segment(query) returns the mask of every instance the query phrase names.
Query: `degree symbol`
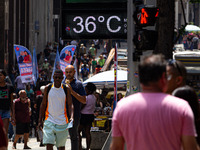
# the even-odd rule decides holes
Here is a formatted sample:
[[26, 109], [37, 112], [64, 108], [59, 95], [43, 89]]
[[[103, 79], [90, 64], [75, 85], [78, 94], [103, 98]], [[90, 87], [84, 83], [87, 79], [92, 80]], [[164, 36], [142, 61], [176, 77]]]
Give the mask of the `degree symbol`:
[[105, 19], [104, 16], [100, 16], [99, 15], [98, 20], [100, 23], [104, 22]]

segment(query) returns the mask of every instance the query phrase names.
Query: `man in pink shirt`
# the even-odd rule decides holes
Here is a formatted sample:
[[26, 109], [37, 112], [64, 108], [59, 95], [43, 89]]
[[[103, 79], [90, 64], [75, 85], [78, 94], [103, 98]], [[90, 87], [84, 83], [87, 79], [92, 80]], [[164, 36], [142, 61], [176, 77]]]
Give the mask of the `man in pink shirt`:
[[165, 90], [167, 81], [166, 76], [166, 62], [163, 56], [159, 55], [152, 55], [144, 58], [139, 65], [138, 72], [139, 70], [139, 77], [141, 85], [143, 91], [129, 96], [119, 101], [113, 115], [112, 124], [112, 141], [110, 146], [111, 150], [123, 150], [125, 143], [128, 150], [181, 150], [182, 148], [185, 150], [197, 150], [197, 145], [195, 139], [196, 133], [194, 125], [194, 117], [191, 109], [187, 102], [183, 100], [164, 93], [162, 92]]

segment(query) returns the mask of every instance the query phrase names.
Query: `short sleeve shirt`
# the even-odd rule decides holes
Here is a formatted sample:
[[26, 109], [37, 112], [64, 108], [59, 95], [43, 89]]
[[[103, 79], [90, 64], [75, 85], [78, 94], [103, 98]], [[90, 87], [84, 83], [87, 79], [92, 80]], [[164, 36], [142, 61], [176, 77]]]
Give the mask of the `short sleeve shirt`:
[[22, 84], [21, 76], [17, 76], [16, 80], [15, 78], [15, 83], [17, 83], [17, 88], [20, 89], [25, 89], [26, 86], [23, 82]]
[[166, 150], [172, 149], [177, 150], [181, 150], [181, 136], [185, 135], [190, 136], [196, 136], [196, 133], [194, 123], [194, 119], [192, 111], [188, 103], [183, 100], [170, 95], [165, 94], [161, 93], [138, 93], [130, 96], [119, 101], [113, 115], [112, 124], [112, 137], [118, 137], [122, 136], [124, 138], [127, 145], [127, 149], [142, 150], [148, 150], [146, 149], [155, 150], [161, 149]]
[[6, 86], [2, 87], [0, 87], [0, 109], [3, 110], [10, 110], [11, 104], [11, 95], [14, 91], [14, 89], [12, 85], [7, 84]]

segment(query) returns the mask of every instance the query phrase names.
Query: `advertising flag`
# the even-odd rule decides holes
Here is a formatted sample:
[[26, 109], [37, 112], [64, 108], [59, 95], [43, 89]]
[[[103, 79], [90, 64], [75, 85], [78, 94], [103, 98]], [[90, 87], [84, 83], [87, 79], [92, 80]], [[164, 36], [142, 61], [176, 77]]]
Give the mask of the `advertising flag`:
[[55, 81], [53, 79], [53, 75], [56, 69], [60, 69], [60, 57], [58, 49], [58, 48], [57, 46], [57, 50], [56, 57], [54, 63], [54, 65], [51, 78], [51, 82]]
[[65, 73], [65, 69], [71, 62], [76, 49], [76, 46], [74, 45], [70, 45], [65, 47], [61, 50], [60, 57], [60, 68], [63, 72], [64, 73]]
[[34, 84], [36, 87], [36, 83], [39, 76], [38, 67], [37, 61], [36, 52], [35, 48], [34, 47], [33, 54], [33, 78]]
[[117, 68], [118, 64], [117, 53], [117, 45], [116, 43], [115, 48], [114, 63], [114, 99], [113, 110], [113, 112], [115, 108], [117, 103]]
[[14, 45], [14, 48], [18, 64], [19, 68], [20, 75], [22, 80], [22, 83], [28, 83], [33, 81], [32, 72], [33, 68], [32, 63], [32, 57], [30, 52], [26, 47], [19, 45]]

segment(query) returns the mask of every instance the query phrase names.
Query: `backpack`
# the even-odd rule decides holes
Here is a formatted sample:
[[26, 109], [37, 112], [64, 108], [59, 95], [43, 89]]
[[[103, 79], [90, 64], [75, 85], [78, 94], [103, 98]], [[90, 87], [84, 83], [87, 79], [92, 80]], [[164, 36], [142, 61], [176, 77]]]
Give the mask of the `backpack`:
[[88, 72], [87, 68], [83, 68], [82, 71], [83, 77], [87, 77], [88, 76]]
[[[67, 89], [66, 85], [62, 84], [64, 92], [65, 92], [66, 98], [67, 100]], [[47, 88], [47, 96], [53, 84], [51, 83], [50, 83]], [[67, 115], [68, 119], [70, 119], [70, 116], [69, 111], [67, 111]], [[67, 110], [68, 110], [68, 103], [66, 101], [66, 106]], [[48, 100], [48, 99], [47, 98], [47, 100]]]

